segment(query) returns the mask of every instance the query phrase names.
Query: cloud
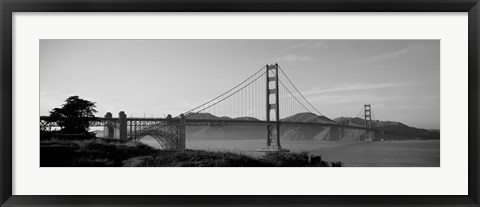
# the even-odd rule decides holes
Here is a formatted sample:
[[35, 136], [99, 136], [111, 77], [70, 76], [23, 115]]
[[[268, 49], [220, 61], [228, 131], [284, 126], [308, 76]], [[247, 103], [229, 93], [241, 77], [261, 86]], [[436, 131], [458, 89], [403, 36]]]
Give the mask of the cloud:
[[[410, 103], [415, 102], [421, 102], [430, 101], [440, 98], [437, 96], [385, 96], [363, 95], [319, 95], [312, 97], [308, 97], [307, 99], [312, 102], [319, 102], [323, 104], [329, 104], [352, 103], [376, 103], [374, 107], [385, 107], [387, 102], [398, 104], [400, 102], [406, 102]], [[419, 105], [412, 106], [407, 106], [412, 107], [419, 108]], [[404, 109], [407, 105], [403, 106]]]
[[324, 41], [313, 41], [315, 42], [309, 41], [305, 41], [300, 43], [299, 43], [283, 49], [282, 51], [285, 51], [300, 48], [327, 48], [328, 46], [328, 44]]
[[278, 59], [278, 61], [311, 61], [316, 60], [316, 58], [312, 56], [299, 56], [297, 55], [290, 54], [286, 55]]
[[410, 52], [414, 52], [416, 51], [418, 53], [423, 54], [429, 51], [436, 51], [431, 49], [433, 46], [438, 45], [438, 42], [432, 42], [434, 43], [424, 44], [414, 45], [395, 51], [387, 53], [381, 54], [366, 58], [358, 60], [357, 62], [360, 63], [366, 63], [375, 62], [392, 59], [403, 56], [404, 55]]
[[[308, 100], [313, 102], [334, 103], [345, 103], [354, 102], [377, 101], [398, 100], [407, 99], [410, 97], [392, 97], [380, 96], [350, 95], [324, 95], [334, 92], [356, 91], [363, 90], [372, 90], [393, 87], [400, 87], [404, 86], [417, 85], [414, 83], [382, 83], [378, 84], [346, 84], [332, 87], [330, 86], [318, 88], [314, 88], [304, 92], [302, 92], [302, 95], [306, 96]], [[300, 95], [294, 91], [290, 91], [296, 96], [299, 97]], [[288, 94], [281, 97], [290, 96]], [[418, 99], [418, 97], [413, 97], [414, 99]], [[431, 99], [431, 97], [428, 98]]]
[[55, 89], [55, 90], [44, 89], [40, 89], [40, 94], [39, 94], [41, 98], [44, 97], [50, 97], [55, 96], [66, 95], [59, 92], [61, 91]]
[[378, 55], [362, 59], [358, 60], [357, 62], [361, 63], [365, 63], [376, 62], [385, 60], [392, 59], [399, 57], [406, 53], [410, 50], [409, 48], [406, 48], [392, 52]]
[[343, 91], [362, 90], [369, 90], [385, 88], [406, 86], [415, 85], [414, 83], [387, 83], [371, 84], [367, 84], [359, 83], [357, 84], [347, 84], [336, 86], [331, 87], [315, 88], [308, 91], [304, 93], [305, 95], [326, 93]]
[[328, 44], [324, 41], [316, 41], [318, 42], [314, 42], [314, 43], [309, 45], [309, 47], [314, 48], [327, 48], [328, 46]]
[[393, 105], [395, 106], [390, 106], [390, 108], [395, 109], [403, 110], [406, 109], [404, 110], [415, 109], [431, 109], [431, 106], [419, 105], [412, 106], [410, 105], [395, 105], [397, 106]]

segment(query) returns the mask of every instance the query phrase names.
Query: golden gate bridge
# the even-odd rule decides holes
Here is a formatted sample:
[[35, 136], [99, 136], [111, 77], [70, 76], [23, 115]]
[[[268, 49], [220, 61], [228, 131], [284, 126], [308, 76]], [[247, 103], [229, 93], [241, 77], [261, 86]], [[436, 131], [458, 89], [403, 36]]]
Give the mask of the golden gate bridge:
[[[307, 112], [319, 116], [323, 116], [318, 109], [313, 106], [298, 89], [278, 64], [273, 64], [262, 67], [252, 75], [229, 90], [214, 98], [202, 104], [175, 117], [169, 115], [164, 118], [143, 118], [127, 117], [123, 110], [115, 119], [109, 111], [103, 118], [98, 118], [90, 122], [91, 126], [99, 126], [104, 127], [103, 138], [114, 138], [136, 142], [148, 136], [153, 137], [164, 149], [177, 150], [181, 151], [186, 149], [186, 127], [193, 126], [266, 126], [266, 146], [257, 150], [268, 152], [284, 152], [289, 150], [282, 148], [280, 140], [281, 127], [292, 126], [326, 127], [340, 129], [355, 129], [364, 131], [364, 141], [373, 141], [375, 130], [372, 124], [373, 113], [369, 104], [365, 104], [362, 109], [356, 117], [363, 113], [364, 126], [333, 123], [327, 123], [296, 121], [286, 118], [302, 112]], [[47, 117], [43, 116], [39, 118], [41, 130], [51, 130], [59, 125], [48, 121]]]

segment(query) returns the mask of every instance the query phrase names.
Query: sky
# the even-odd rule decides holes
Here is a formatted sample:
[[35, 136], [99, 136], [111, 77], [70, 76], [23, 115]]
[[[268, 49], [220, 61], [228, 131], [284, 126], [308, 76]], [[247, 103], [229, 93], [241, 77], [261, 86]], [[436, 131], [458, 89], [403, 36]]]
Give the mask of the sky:
[[40, 40], [40, 115], [48, 115], [53, 108], [60, 107], [69, 96], [76, 95], [84, 99], [96, 102], [98, 113], [95, 115], [103, 117], [106, 112], [112, 112], [115, 118], [121, 110], [129, 116], [142, 117], [163, 117], [167, 114], [177, 115], [193, 108], [221, 94], [244, 80], [267, 64], [278, 63], [302, 94], [324, 115], [332, 119], [339, 117], [354, 117], [365, 104], [370, 104], [376, 119], [383, 120], [398, 121], [413, 127], [432, 129], [440, 129], [440, 40], [435, 40]]

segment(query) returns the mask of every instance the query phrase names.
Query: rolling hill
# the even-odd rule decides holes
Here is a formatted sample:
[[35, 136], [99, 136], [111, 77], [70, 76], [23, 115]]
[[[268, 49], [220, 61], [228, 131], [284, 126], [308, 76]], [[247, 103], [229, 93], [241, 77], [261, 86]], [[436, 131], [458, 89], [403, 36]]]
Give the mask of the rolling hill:
[[[333, 127], [290, 126], [289, 126], [281, 127], [281, 139], [286, 140], [318, 140], [341, 141], [358, 141], [364, 139], [364, 130], [348, 129]], [[232, 139], [265, 139], [266, 133], [265, 127], [259, 126], [202, 126], [200, 127], [187, 127], [187, 134], [189, 139]], [[420, 129], [408, 126], [400, 122], [375, 120], [373, 123], [373, 128], [383, 131], [383, 133], [375, 133], [375, 139], [394, 140], [429, 139], [440, 139], [440, 134], [439, 130], [432, 130]], [[283, 119], [281, 121], [292, 122], [325, 123], [336, 123], [345, 125], [364, 126], [364, 120], [360, 118], [340, 117], [333, 120], [324, 116], [320, 116], [310, 113], [299, 113]], [[208, 113], [193, 114], [188, 119], [212, 119], [217, 120], [221, 119], [228, 120], [233, 118], [227, 117], [218, 117]], [[241, 120], [253, 120], [258, 121], [258, 119], [251, 117], [240, 117], [232, 119]]]

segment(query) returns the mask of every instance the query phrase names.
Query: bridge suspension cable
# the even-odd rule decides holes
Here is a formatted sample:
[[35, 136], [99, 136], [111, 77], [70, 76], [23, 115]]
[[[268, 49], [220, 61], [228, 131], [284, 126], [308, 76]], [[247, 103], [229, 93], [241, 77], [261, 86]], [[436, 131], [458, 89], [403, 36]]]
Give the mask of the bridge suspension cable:
[[[255, 87], [253, 90], [261, 89], [261, 83], [256, 83], [262, 81], [261, 77], [266, 74], [265, 70], [264, 70], [266, 66], [264, 66], [261, 68], [252, 75], [246, 79], [229, 90], [214, 98], [184, 113], [185, 117], [186, 118], [190, 117], [195, 114], [203, 112], [208, 109], [212, 109], [213, 105], [216, 114], [220, 113], [223, 117], [226, 113], [231, 114], [236, 114], [239, 110], [236, 106], [241, 102], [244, 108], [247, 106], [245, 98], [247, 94], [241, 94], [245, 96], [239, 97], [234, 96], [247, 87]], [[154, 125], [143, 128], [142, 130], [166, 130], [168, 126], [162, 125]], [[259, 117], [263, 114], [262, 110], [258, 110]], [[232, 97], [232, 95], [234, 99], [227, 102], [225, 100]], [[180, 118], [180, 115], [178, 115], [173, 118]], [[255, 100], [251, 103], [256, 103], [259, 102]], [[264, 96], [260, 96], [259, 95], [260, 99]], [[220, 108], [216, 108], [219, 106], [220, 104]], [[258, 92], [254, 93], [257, 94]]]
[[[262, 74], [246, 85], [237, 90], [233, 93], [222, 99], [221, 98], [226, 95], [238, 88], [257, 75], [262, 71], [264, 70], [266, 66], [264, 66], [261, 68], [256, 72], [252, 75], [246, 79], [229, 90], [214, 98], [190, 110], [184, 113], [188, 118], [189, 115], [193, 115], [193, 113], [199, 113], [213, 106], [231, 96], [237, 93], [241, 90], [248, 86], [264, 74], [266, 73], [264, 71]], [[197, 110], [200, 109], [202, 110]]]
[[265, 65], [252, 75], [229, 90], [214, 98], [184, 113], [187, 118], [199, 113], [206, 112], [219, 117], [227, 116], [234, 117], [241, 117], [250, 116], [261, 119], [264, 112], [260, 109], [263, 102], [259, 101], [263, 98], [265, 91], [262, 78], [266, 74]]
[[[212, 105], [209, 105], [202, 109], [194, 113], [200, 113], [206, 110], [207, 109], [212, 108], [210, 107], [214, 106], [232, 96], [238, 93], [242, 96], [242, 94], [240, 92], [248, 86], [249, 86], [254, 82], [260, 78], [263, 77], [264, 73], [265, 74], [267, 73], [265, 72], [260, 75], [244, 86], [240, 88], [231, 94], [215, 102], [214, 101]], [[244, 100], [242, 99], [240, 100], [235, 100], [235, 102], [241, 102]], [[242, 108], [239, 110], [243, 110]]]
[[[318, 115], [324, 116], [323, 115], [323, 114], [308, 101], [305, 97], [298, 89], [293, 83], [290, 79], [286, 74], [282, 68], [282, 67], [279, 66], [279, 68], [282, 73], [286, 78], [288, 81], [293, 87], [296, 91], [310, 107], [318, 113]], [[291, 95], [296, 98], [293, 93], [290, 92]], [[312, 111], [307, 109], [307, 111], [311, 112], [312, 114]], [[300, 103], [300, 101], [296, 100]], [[302, 104], [302, 106], [306, 107]], [[283, 82], [282, 85], [284, 85]]]
[[373, 110], [370, 110], [372, 116], [374, 120], [377, 120], [373, 112]]
[[[218, 117], [230, 116], [232, 118], [246, 116], [266, 120], [266, 115], [265, 106], [267, 95], [265, 87], [268, 82], [264, 75], [267, 75], [268, 71], [264, 69], [268, 66], [263, 66], [250, 76], [225, 92], [184, 113], [186, 119], [196, 114], [207, 112]], [[286, 94], [286, 96], [282, 96], [282, 102], [280, 104], [283, 118], [299, 113], [298, 106], [313, 114], [323, 115], [322, 113], [311, 104], [292, 82], [281, 67], [279, 67], [281, 73], [276, 75], [282, 87], [278, 88], [278, 92]], [[279, 77], [282, 74], [288, 80], [282, 81], [283, 77]], [[174, 118], [180, 118], [178, 116]]]
[[293, 95], [293, 94], [285, 85], [280, 79], [279, 81], [284, 88], [302, 107], [303, 105], [303, 108], [309, 112], [311, 112], [306, 106], [297, 99], [297, 97]]
[[364, 110], [364, 106], [362, 106], [359, 112], [354, 118], [357, 117], [362, 118], [363, 118], [363, 116], [361, 117], [360, 116]]
[[[184, 118], [203, 112], [211, 112], [210, 114], [214, 114], [221, 118], [228, 115], [232, 118], [236, 117], [245, 116], [266, 120], [267, 115], [275, 107], [275, 112], [277, 117], [276, 121], [281, 121], [280, 114], [285, 118], [292, 115], [299, 113], [298, 107], [301, 106], [300, 111], [304, 109], [308, 112], [322, 116], [323, 115], [317, 108], [313, 106], [293, 83], [281, 67], [276, 64], [269, 67], [275, 67], [274, 70], [270, 68], [268, 70], [265, 65], [249, 77], [225, 92], [218, 96], [184, 113]], [[144, 132], [148, 132], [148, 130], [164, 131], [164, 133], [170, 133], [171, 129], [169, 124], [165, 125], [157, 125], [141, 126], [139, 133]], [[269, 100], [271, 93], [276, 95], [274, 104], [269, 104]], [[335, 124], [331, 124], [329, 126], [337, 126], [362, 129], [362, 127], [354, 126], [346, 126]], [[356, 117], [360, 117], [360, 113], [371, 110], [364, 108], [371, 105], [364, 105]], [[130, 135], [134, 139], [138, 139], [142, 137], [137, 137], [137, 130], [135, 130], [135, 136]], [[275, 88], [268, 84], [277, 80]], [[281, 74], [288, 80], [282, 82]], [[274, 73], [275, 77], [271, 77], [270, 71]], [[168, 117], [166, 123], [172, 121]], [[180, 114], [174, 118], [182, 117]], [[372, 111], [371, 115], [375, 118]], [[282, 97], [282, 101], [278, 100]], [[282, 87], [277, 84], [280, 83]], [[265, 102], [267, 104], [265, 109]]]

